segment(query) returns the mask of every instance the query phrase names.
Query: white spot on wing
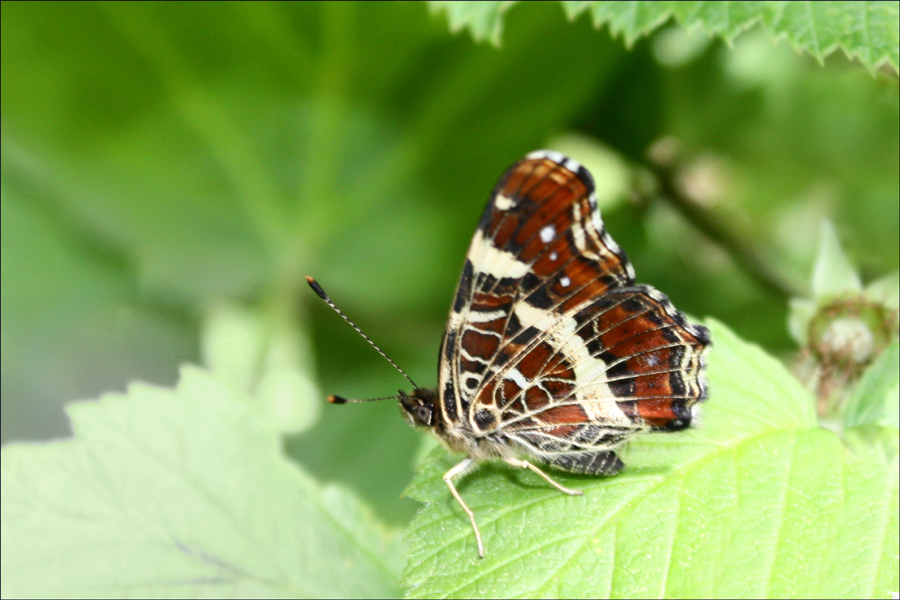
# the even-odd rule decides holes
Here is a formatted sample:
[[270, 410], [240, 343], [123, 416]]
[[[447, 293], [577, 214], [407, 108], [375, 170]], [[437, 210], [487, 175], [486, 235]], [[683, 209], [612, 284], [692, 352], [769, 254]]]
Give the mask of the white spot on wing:
[[517, 259], [514, 254], [498, 249], [491, 240], [484, 238], [482, 233], [479, 229], [473, 238], [468, 255], [472, 263], [474, 272], [493, 276], [497, 278], [522, 278], [529, 272], [529, 265]]
[[558, 152], [549, 150], [539, 150], [529, 153], [526, 157], [526, 159], [539, 159], [546, 158], [558, 164], [564, 163], [567, 159], [564, 155]]
[[481, 323], [493, 321], [505, 317], [507, 313], [503, 310], [485, 311], [470, 310], [467, 315], [468, 321], [472, 323]]
[[505, 374], [505, 378], [512, 380], [520, 389], [526, 389], [531, 384], [518, 369], [512, 369]]
[[574, 173], [578, 173], [578, 171], [582, 168], [581, 164], [574, 160], [570, 158], [566, 158], [562, 163], [564, 167], [565, 167]]
[[494, 206], [499, 210], [504, 211], [512, 208], [516, 205], [514, 198], [500, 194], [498, 194], [494, 201]]
[[541, 331], [549, 331], [556, 323], [559, 319], [560, 315], [551, 311], [535, 308], [523, 301], [519, 301], [514, 306], [514, 311], [521, 324], [523, 329], [530, 327], [535, 327]]
[[552, 225], [548, 225], [541, 229], [540, 233], [540, 237], [543, 242], [546, 243], [550, 242], [555, 236], [555, 229]]
[[621, 254], [621, 247], [604, 231], [602, 238], [603, 241], [612, 252], [616, 254]]
[[[599, 232], [605, 231], [600, 213], [595, 204], [591, 204], [591, 217], [596, 231]], [[590, 198], [593, 199], [593, 194]]]
[[560, 279], [560, 283], [562, 287], [568, 287], [571, 283], [570, 277], [564, 276]]
[[633, 265], [629, 262], [627, 263], [626, 264], [626, 271], [630, 279], [633, 280], [637, 277], [636, 276]]

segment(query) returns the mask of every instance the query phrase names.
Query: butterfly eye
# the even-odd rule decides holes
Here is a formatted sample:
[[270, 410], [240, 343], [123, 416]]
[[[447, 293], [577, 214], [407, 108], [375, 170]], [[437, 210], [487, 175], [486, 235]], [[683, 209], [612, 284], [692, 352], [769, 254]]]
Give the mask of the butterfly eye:
[[431, 421], [432, 413], [431, 409], [425, 405], [418, 405], [415, 410], [415, 420], [422, 425], [431, 425]]

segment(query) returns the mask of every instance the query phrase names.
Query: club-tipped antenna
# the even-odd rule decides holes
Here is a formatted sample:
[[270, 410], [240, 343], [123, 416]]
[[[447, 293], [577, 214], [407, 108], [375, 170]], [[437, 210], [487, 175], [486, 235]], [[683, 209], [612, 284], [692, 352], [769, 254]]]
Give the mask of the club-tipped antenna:
[[[317, 281], [311, 277], [307, 276], [306, 280], [315, 293], [336, 312], [380, 354], [384, 358], [412, 384], [414, 388], [418, 388], [414, 381], [389, 357], [357, 326], [345, 315], [341, 309], [337, 307]], [[328, 401], [332, 403], [341, 404], [348, 402], [364, 402], [368, 400], [357, 400], [347, 399], [337, 396], [329, 396]], [[391, 399], [389, 398], [379, 398], [372, 400]]]
[[379, 397], [380, 398], [363, 399], [347, 398], [334, 395], [327, 396], [327, 402], [334, 404], [359, 403], [363, 403], [387, 400], [396, 400], [400, 399], [400, 396]]

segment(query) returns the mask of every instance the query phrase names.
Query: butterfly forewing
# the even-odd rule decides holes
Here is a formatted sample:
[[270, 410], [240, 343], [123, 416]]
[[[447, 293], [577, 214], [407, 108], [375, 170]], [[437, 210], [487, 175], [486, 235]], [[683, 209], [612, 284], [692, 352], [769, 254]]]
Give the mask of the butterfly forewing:
[[641, 429], [681, 429], [690, 423], [692, 405], [704, 397], [703, 352], [710, 340], [704, 327], [689, 324], [663, 294], [647, 286], [634, 286], [634, 271], [623, 252], [605, 231], [596, 204], [592, 176], [577, 163], [553, 152], [532, 153], [507, 171], [495, 189], [473, 238], [448, 323], [441, 355], [440, 380], [441, 406], [447, 429], [510, 442], [560, 468], [576, 472], [611, 473], [623, 466], [609, 449]]

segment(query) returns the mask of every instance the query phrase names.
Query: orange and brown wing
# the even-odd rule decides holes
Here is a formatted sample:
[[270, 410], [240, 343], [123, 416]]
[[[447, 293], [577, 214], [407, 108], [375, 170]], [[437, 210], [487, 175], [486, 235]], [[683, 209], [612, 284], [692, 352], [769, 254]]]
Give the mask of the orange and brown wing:
[[542, 151], [531, 154], [508, 170], [497, 184], [473, 239], [449, 319], [441, 356], [440, 386], [445, 419], [480, 433], [502, 432], [552, 462], [552, 457], [609, 447], [640, 428], [677, 429], [690, 423], [690, 407], [705, 395], [702, 354], [710, 339], [704, 327], [690, 324], [661, 293], [648, 286], [634, 286], [634, 272], [625, 254], [606, 232], [597, 208], [592, 177], [581, 165], [556, 153]]

